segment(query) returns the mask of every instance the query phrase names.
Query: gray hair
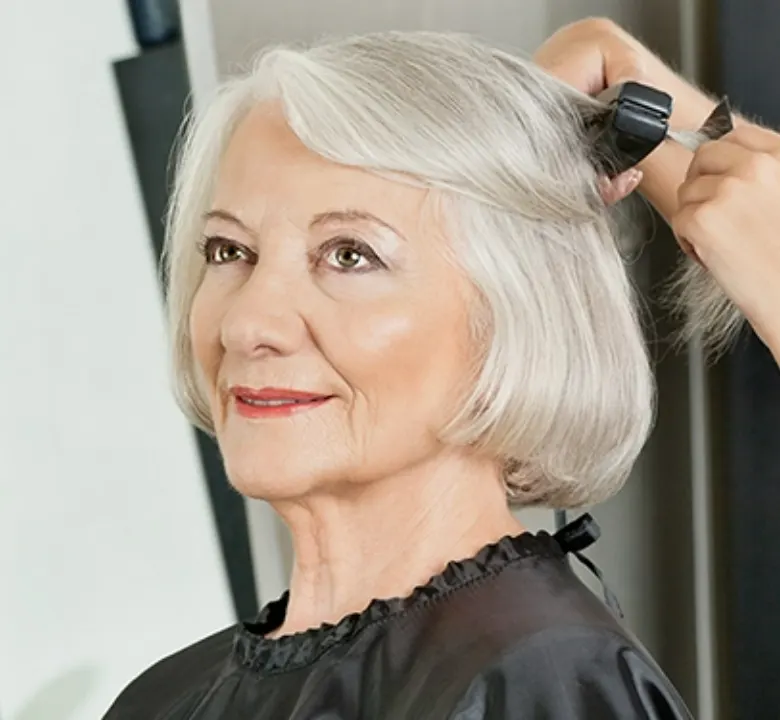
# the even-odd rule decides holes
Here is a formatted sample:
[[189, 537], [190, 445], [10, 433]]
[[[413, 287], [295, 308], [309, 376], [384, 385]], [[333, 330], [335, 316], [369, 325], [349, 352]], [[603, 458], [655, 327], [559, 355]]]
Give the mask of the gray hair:
[[[739, 308], [723, 290], [714, 277], [702, 264], [690, 257], [684, 256], [664, 289], [663, 304], [675, 315], [682, 320], [682, 327], [676, 338], [679, 347], [700, 335], [705, 353], [711, 358], [716, 358], [728, 349], [745, 324], [745, 317]], [[733, 129], [731, 113], [727, 100], [723, 100], [697, 132], [679, 131], [672, 134], [675, 141], [694, 152], [707, 141], [717, 139]], [[723, 122], [723, 113], [727, 115], [727, 122]]]
[[484, 302], [474, 313], [474, 336], [485, 350], [473, 387], [441, 437], [449, 443], [474, 446], [503, 462], [508, 497], [519, 504], [574, 507], [603, 500], [620, 489], [645, 441], [652, 424], [654, 386], [631, 283], [618, 250], [619, 230], [599, 191], [599, 179], [583, 121], [604, 112], [604, 106], [548, 76], [533, 64], [458, 34], [391, 32], [320, 43], [307, 48], [273, 47], [261, 53], [251, 72], [224, 85], [202, 116], [186, 128], [169, 220], [165, 257], [176, 398], [192, 423], [210, 433], [214, 430], [191, 347], [188, 316], [205, 267], [195, 248], [202, 232], [202, 216], [211, 200], [217, 165], [236, 126], [256, 103], [278, 99], [291, 129], [310, 150], [334, 162], [400, 178], [434, 189], [446, 205], [452, 256], [472, 281]]

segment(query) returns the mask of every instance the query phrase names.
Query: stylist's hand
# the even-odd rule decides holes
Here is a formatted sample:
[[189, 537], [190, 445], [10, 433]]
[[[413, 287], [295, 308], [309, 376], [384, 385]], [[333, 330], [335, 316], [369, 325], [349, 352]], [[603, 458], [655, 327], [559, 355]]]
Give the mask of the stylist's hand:
[[671, 220], [672, 227], [680, 242], [695, 254], [742, 311], [780, 363], [780, 134], [747, 123], [719, 140], [705, 144], [697, 150], [685, 180], [678, 189], [678, 208]]
[[584, 93], [590, 95], [596, 95], [605, 89], [626, 80], [643, 81], [648, 71], [648, 66], [655, 58], [652, 53], [612, 21], [604, 18], [588, 18], [563, 27], [550, 37], [536, 52], [533, 59], [543, 69]]
[[[650, 53], [617, 25], [607, 19], [593, 18], [573, 23], [559, 30], [542, 45], [534, 56], [534, 61], [546, 71], [586, 94], [595, 95], [612, 86], [628, 80], [642, 81], [646, 73], [645, 69]], [[609, 204], [619, 201], [635, 190], [641, 181], [642, 173], [633, 168], [610, 181], [605, 179], [602, 188], [603, 199]]]
[[[698, 258], [742, 311], [780, 364], [780, 136], [736, 117], [736, 129], [722, 139], [703, 145], [694, 155], [674, 144], [664, 145], [643, 161], [642, 191], [673, 228], [683, 249]], [[643, 45], [610, 20], [590, 18], [562, 28], [541, 46], [534, 59], [541, 67], [582, 92], [594, 95], [613, 85], [632, 79], [668, 92], [675, 99], [671, 126], [680, 129], [697, 129], [713, 109], [715, 102], [675, 73]], [[603, 189], [608, 203], [619, 200], [636, 188], [637, 178], [625, 173]]]
[[[714, 106], [710, 101], [673, 72], [663, 61], [611, 20], [600, 18], [588, 18], [563, 27], [548, 39], [534, 55], [534, 61], [549, 73], [584, 93], [595, 96], [607, 88], [629, 80], [645, 83], [670, 93], [675, 101], [671, 123], [673, 127], [692, 129], [699, 127]], [[628, 171], [603, 187], [603, 196], [608, 203], [616, 202], [634, 190], [642, 178], [641, 172]], [[663, 214], [665, 202], [657, 205]], [[651, 184], [656, 184], [656, 177], [651, 177]]]

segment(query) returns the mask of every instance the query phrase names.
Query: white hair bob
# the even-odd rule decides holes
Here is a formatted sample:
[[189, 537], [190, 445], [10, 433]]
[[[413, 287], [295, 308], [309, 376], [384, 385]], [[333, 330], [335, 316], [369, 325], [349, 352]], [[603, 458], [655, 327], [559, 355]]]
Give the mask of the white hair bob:
[[213, 435], [209, 407], [194, 360], [189, 328], [190, 310], [205, 268], [197, 249], [220, 160], [234, 129], [254, 104], [277, 99], [293, 132], [310, 150], [334, 162], [407, 179], [436, 190], [448, 210], [448, 229], [454, 257], [485, 301], [474, 313], [474, 335], [483, 352], [480, 370], [460, 412], [442, 432], [444, 441], [477, 447], [503, 462], [508, 497], [518, 504], [575, 507], [602, 501], [620, 489], [642, 447], [652, 424], [654, 385], [630, 281], [620, 254], [616, 226], [599, 195], [599, 177], [582, 120], [603, 113], [604, 106], [548, 76], [532, 64], [458, 34], [389, 32], [326, 42], [306, 48], [273, 47], [261, 53], [250, 73], [225, 84], [203, 113], [186, 127], [169, 217], [165, 259], [176, 397], [192, 423]]

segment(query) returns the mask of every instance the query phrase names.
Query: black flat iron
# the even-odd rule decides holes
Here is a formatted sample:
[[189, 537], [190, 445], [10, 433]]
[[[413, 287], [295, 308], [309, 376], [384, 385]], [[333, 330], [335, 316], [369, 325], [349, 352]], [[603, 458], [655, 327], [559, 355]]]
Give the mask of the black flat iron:
[[[638, 82], [630, 81], [609, 88], [597, 97], [608, 106], [606, 114], [585, 124], [587, 130], [595, 134], [594, 145], [597, 162], [607, 177], [612, 178], [635, 166], [657, 148], [670, 134], [669, 123], [673, 108], [673, 99], [669, 94]], [[718, 139], [733, 129], [733, 117], [728, 99], [724, 97], [697, 132], [712, 140]]]
[[609, 106], [606, 116], [589, 125], [596, 132], [595, 147], [599, 162], [607, 176], [613, 178], [639, 163], [665, 140], [669, 131], [669, 122], [673, 107], [673, 98], [666, 93], [637, 82], [630, 81], [608, 88], [597, 99]]

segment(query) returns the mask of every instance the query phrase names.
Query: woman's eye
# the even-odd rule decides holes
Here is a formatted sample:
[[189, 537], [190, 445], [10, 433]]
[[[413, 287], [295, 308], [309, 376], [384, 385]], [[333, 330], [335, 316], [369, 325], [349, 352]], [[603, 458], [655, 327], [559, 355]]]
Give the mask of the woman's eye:
[[210, 237], [205, 239], [201, 246], [201, 251], [206, 260], [207, 264], [220, 265], [243, 260], [251, 260], [249, 251], [233, 241], [218, 237]]
[[352, 247], [344, 246], [335, 249], [332, 253], [333, 262], [341, 269], [354, 269], [361, 266], [361, 262], [366, 262], [366, 258], [362, 255], [360, 251]]
[[325, 262], [335, 270], [341, 272], [354, 271], [358, 272], [370, 270], [374, 268], [384, 267], [383, 263], [370, 247], [361, 242], [350, 240], [343, 240], [325, 250]]

